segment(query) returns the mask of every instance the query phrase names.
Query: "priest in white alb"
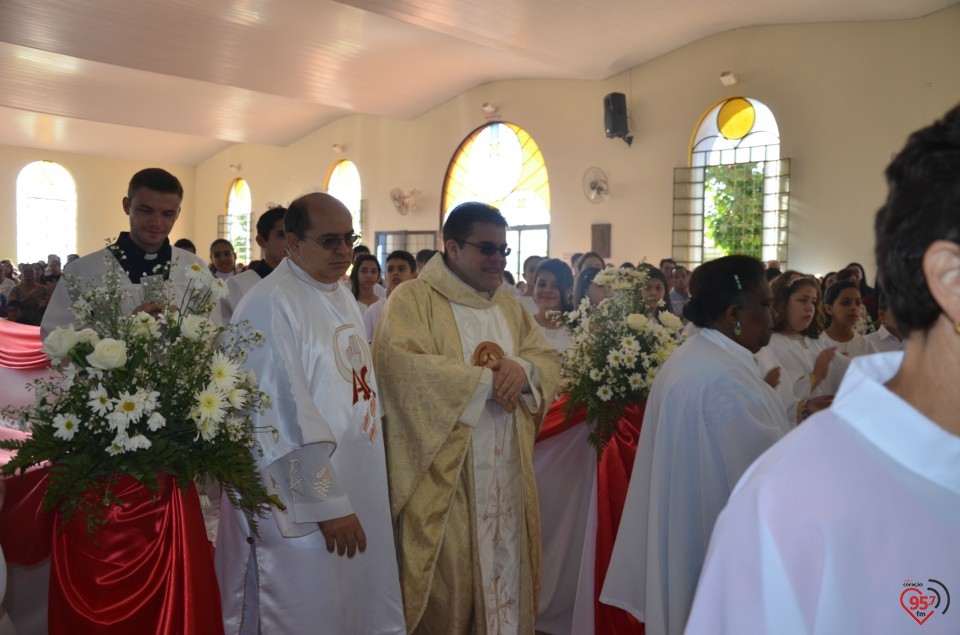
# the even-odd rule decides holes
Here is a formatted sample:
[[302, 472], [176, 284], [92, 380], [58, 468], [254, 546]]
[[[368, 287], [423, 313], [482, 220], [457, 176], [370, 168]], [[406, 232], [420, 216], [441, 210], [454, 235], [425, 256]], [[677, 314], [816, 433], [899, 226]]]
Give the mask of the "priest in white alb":
[[284, 218], [288, 258], [243, 297], [232, 318], [264, 333], [264, 344], [251, 352], [245, 366], [258, 374], [260, 389], [272, 397], [272, 405], [255, 418], [254, 454], [265, 486], [286, 506], [259, 520], [259, 536], [250, 536], [246, 518], [232, 506], [223, 503], [216, 558], [227, 634], [254, 633], [400, 634], [405, 632], [396, 557], [390, 519], [381, 417], [380, 395], [358, 305], [352, 295], [337, 282], [351, 263], [352, 248], [360, 239], [353, 232], [350, 212], [335, 198], [318, 192], [292, 202]]
[[552, 401], [559, 374], [559, 356], [546, 342], [531, 314], [499, 286], [508, 253], [505, 220], [497, 209], [481, 203], [465, 203], [453, 209], [443, 227], [444, 253], [434, 256], [416, 279], [399, 286], [388, 299], [374, 335], [374, 354], [386, 412], [385, 425], [393, 517], [397, 528], [407, 629], [412, 633], [445, 635], [533, 633], [539, 585], [540, 557], [539, 517], [531, 451], [546, 406]]

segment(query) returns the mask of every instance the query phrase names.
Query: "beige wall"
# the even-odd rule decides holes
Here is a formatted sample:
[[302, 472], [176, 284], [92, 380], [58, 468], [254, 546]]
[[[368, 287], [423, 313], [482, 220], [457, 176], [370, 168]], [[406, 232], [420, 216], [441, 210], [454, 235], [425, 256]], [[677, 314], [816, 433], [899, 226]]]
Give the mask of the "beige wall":
[[77, 188], [78, 221], [77, 226], [77, 253], [82, 255], [103, 248], [105, 241], [130, 227], [122, 207], [122, 199], [126, 194], [127, 186], [132, 175], [144, 167], [161, 167], [176, 175], [184, 185], [185, 195], [180, 216], [171, 237], [176, 239], [192, 231], [195, 224], [192, 201], [195, 188], [195, 169], [191, 166], [161, 164], [157, 166], [135, 161], [85, 156], [32, 149], [0, 146], [0, 258], [8, 258], [16, 262], [16, 181], [21, 170], [30, 163], [41, 160], [55, 161], [64, 167], [74, 178]]
[[[172, 170], [183, 177], [195, 215], [186, 212], [174, 232], [205, 246], [216, 236], [216, 215], [223, 213], [227, 187], [238, 174], [249, 181], [257, 214], [271, 203], [285, 203], [301, 193], [322, 187], [329, 166], [341, 157], [353, 160], [360, 170], [367, 213], [363, 230], [370, 244], [375, 231], [433, 229], [438, 227], [442, 182], [447, 163], [462, 139], [484, 121], [481, 103], [497, 103], [501, 118], [526, 128], [540, 146], [549, 169], [552, 205], [551, 256], [561, 256], [588, 248], [591, 223], [613, 224], [613, 261], [657, 259], [670, 253], [673, 168], [686, 165], [690, 136], [700, 116], [717, 101], [737, 94], [756, 98], [770, 106], [780, 125], [783, 156], [792, 159], [790, 242], [790, 265], [819, 273], [859, 259], [872, 271], [872, 216], [884, 197], [883, 168], [909, 132], [934, 120], [960, 100], [960, 5], [913, 21], [763, 27], [740, 29], [705, 38], [605, 81], [511, 80], [477, 87], [409, 121], [360, 116], [341, 119], [284, 148], [234, 145], [196, 166], [192, 183], [187, 168]], [[127, 162], [77, 157], [76, 178], [89, 172], [119, 214], [117, 187], [134, 171]], [[633, 146], [603, 136], [602, 96], [613, 91], [625, 92], [635, 128]], [[582, 174], [592, 165], [608, 171], [611, 196], [601, 206], [588, 203], [581, 190]], [[86, 243], [106, 233], [87, 225], [124, 220], [102, 210], [108, 202], [92, 202], [81, 193], [81, 231]], [[420, 190], [419, 211], [399, 217], [387, 194], [394, 187]], [[0, 202], [12, 209], [14, 169], [5, 149], [0, 164]], [[741, 83], [728, 90], [717, 79], [723, 70], [735, 71]], [[8, 252], [14, 243], [0, 235], [0, 251]], [[347, 148], [341, 156], [332, 150], [335, 142]], [[11, 224], [4, 215], [0, 228], [5, 234]], [[11, 149], [25, 157], [31, 151]]]

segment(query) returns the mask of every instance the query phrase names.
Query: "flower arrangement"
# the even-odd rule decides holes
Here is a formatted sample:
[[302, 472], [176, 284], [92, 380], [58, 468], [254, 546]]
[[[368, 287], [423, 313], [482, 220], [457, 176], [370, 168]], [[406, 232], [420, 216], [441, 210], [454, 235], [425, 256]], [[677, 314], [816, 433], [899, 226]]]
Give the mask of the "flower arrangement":
[[159, 474], [173, 475], [182, 489], [192, 480], [201, 485], [209, 477], [219, 482], [233, 504], [246, 511], [251, 519], [266, 511], [268, 503], [278, 504], [261, 485], [252, 454], [251, 412], [269, 406], [267, 395], [257, 390], [257, 377], [241, 369], [245, 349], [262, 341], [262, 335], [237, 325], [221, 328], [207, 317], [226, 288], [202, 266], [192, 265], [184, 270], [188, 285], [182, 297], [175, 299], [168, 266], [142, 284], [145, 302], [153, 302], [159, 310], [152, 315], [145, 312], [129, 313], [130, 293], [120, 287], [119, 268], [111, 266], [101, 286], [84, 289], [74, 280], [66, 280], [76, 301], [70, 306], [84, 329], [57, 328], [44, 339], [44, 348], [61, 374], [34, 381], [35, 403], [22, 409], [3, 412], [33, 434], [25, 440], [0, 442], [0, 446], [17, 454], [3, 469], [5, 476], [47, 461], [51, 464], [44, 504], [47, 509], [59, 509], [64, 523], [78, 513], [86, 515], [88, 534], [102, 526], [109, 506], [120, 503], [110, 488], [119, 475], [127, 474], [156, 492]]
[[561, 388], [568, 393], [568, 414], [584, 406], [589, 420], [597, 423], [589, 438], [600, 454], [616, 430], [616, 425], [627, 405], [646, 400], [658, 370], [682, 341], [679, 331], [683, 321], [667, 311], [659, 311], [659, 316], [649, 315], [641, 294], [647, 279], [645, 271], [620, 268], [608, 268], [597, 274], [592, 282], [607, 289], [608, 297], [594, 308], [586, 298], [574, 311], [561, 314], [557, 320], [571, 333], [573, 344], [562, 356]]

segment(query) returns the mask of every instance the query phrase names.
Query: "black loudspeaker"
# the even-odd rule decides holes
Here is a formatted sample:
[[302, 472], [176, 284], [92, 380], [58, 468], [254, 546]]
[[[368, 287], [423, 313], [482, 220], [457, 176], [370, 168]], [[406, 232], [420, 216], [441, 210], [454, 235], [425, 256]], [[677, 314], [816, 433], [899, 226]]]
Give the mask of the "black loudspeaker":
[[626, 138], [629, 133], [626, 102], [626, 96], [622, 93], [615, 92], [609, 94], [604, 97], [604, 120], [606, 135], [609, 138]]

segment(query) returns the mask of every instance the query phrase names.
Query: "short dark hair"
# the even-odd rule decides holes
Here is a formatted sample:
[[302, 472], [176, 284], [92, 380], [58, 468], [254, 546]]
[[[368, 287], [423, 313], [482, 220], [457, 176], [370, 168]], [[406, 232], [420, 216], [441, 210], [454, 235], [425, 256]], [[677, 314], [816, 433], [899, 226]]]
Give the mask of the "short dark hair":
[[415, 258], [418, 263], [426, 264], [438, 251], [434, 249], [422, 249], [418, 251]]
[[361, 244], [354, 246], [353, 249], [354, 255], [354, 259], [356, 259], [358, 255], [365, 254], [369, 254], [372, 252], [368, 246]]
[[769, 268], [765, 270], [765, 279], [769, 282], [771, 282], [777, 278], [782, 274], [781, 270], [777, 268]]
[[146, 168], [133, 175], [128, 185], [127, 197], [132, 199], [139, 188], [145, 188], [163, 193], [172, 193], [177, 195], [182, 201], [183, 195], [183, 188], [179, 180], [172, 174], [160, 168]]
[[189, 251], [195, 254], [196, 250], [195, 244], [188, 238], [181, 238], [174, 243], [174, 247], [175, 247]]
[[367, 262], [371, 262], [375, 264], [379, 273], [383, 273], [380, 264], [376, 257], [368, 253], [360, 255], [354, 259], [353, 268], [350, 275], [351, 289], [354, 296], [358, 298], [359, 290], [359, 279], [358, 279], [360, 267]]
[[217, 244], [226, 244], [235, 255], [235, 251], [231, 242], [224, 238], [218, 238], [211, 243], [210, 248], [211, 254]]
[[903, 150], [896, 156], [885, 172], [889, 187], [888, 198], [877, 214], [875, 222], [875, 254], [880, 280], [900, 333], [906, 337], [913, 331], [928, 331], [943, 311], [930, 293], [921, 262], [929, 246], [937, 239], [960, 243], [960, 225], [957, 221], [960, 208], [960, 105], [932, 125], [912, 134]]
[[842, 269], [835, 274], [835, 282], [853, 281], [853, 280], [857, 273], [853, 268], [849, 267]]
[[406, 262], [410, 268], [411, 272], [417, 272], [417, 262], [414, 256], [410, 252], [403, 250], [395, 250], [388, 255], [386, 259], [387, 264], [391, 260], [402, 260]]
[[284, 229], [287, 234], [292, 234], [302, 239], [310, 228], [310, 219], [308, 210], [307, 199], [308, 195], [297, 198], [290, 203], [284, 216]]
[[816, 292], [815, 310], [813, 319], [810, 324], [801, 334], [808, 337], [817, 338], [822, 332], [825, 325], [825, 316], [821, 299], [820, 285], [814, 278], [793, 270], [787, 270], [776, 279], [771, 286], [772, 295], [773, 323], [775, 332], [783, 332], [788, 326], [788, 309], [790, 297], [804, 287], [809, 286], [813, 287]]
[[542, 262], [545, 258], [541, 256], [537, 255], [531, 255], [524, 259], [522, 266], [522, 269], [525, 271], [529, 263], [534, 260], [539, 260]]
[[572, 299], [572, 294], [574, 285], [574, 281], [571, 269], [566, 263], [558, 259], [543, 259], [537, 267], [533, 282], [534, 286], [541, 273], [550, 273], [555, 276], [559, 288], [561, 299], [561, 305], [560, 310], [567, 312], [571, 311], [575, 308]]
[[284, 206], [276, 206], [267, 210], [261, 214], [257, 221], [256, 226], [257, 235], [265, 240], [269, 239], [269, 235], [278, 221], [282, 221], [287, 210]]
[[765, 283], [763, 264], [755, 258], [744, 255], [732, 255], [704, 263], [695, 270], [690, 281], [690, 299], [684, 307], [683, 316], [700, 328], [708, 327], [721, 317], [731, 305], [746, 306], [748, 302], [747, 296]]
[[599, 259], [603, 264], [601, 267], [602, 270], [606, 265], [606, 261], [600, 254], [595, 251], [589, 251], [582, 254], [579, 259], [575, 267], [579, 268], [583, 266], [582, 265], [588, 258], [593, 257]]
[[674, 265], [675, 266], [677, 265], [676, 261], [672, 258], [664, 258], [660, 260], [659, 267], [662, 271], [664, 263], [670, 263]]
[[442, 235], [444, 243], [450, 240], [462, 243], [470, 237], [474, 225], [478, 223], [484, 223], [506, 228], [508, 223], [497, 208], [482, 202], [473, 201], [458, 204], [449, 214], [443, 226]]

